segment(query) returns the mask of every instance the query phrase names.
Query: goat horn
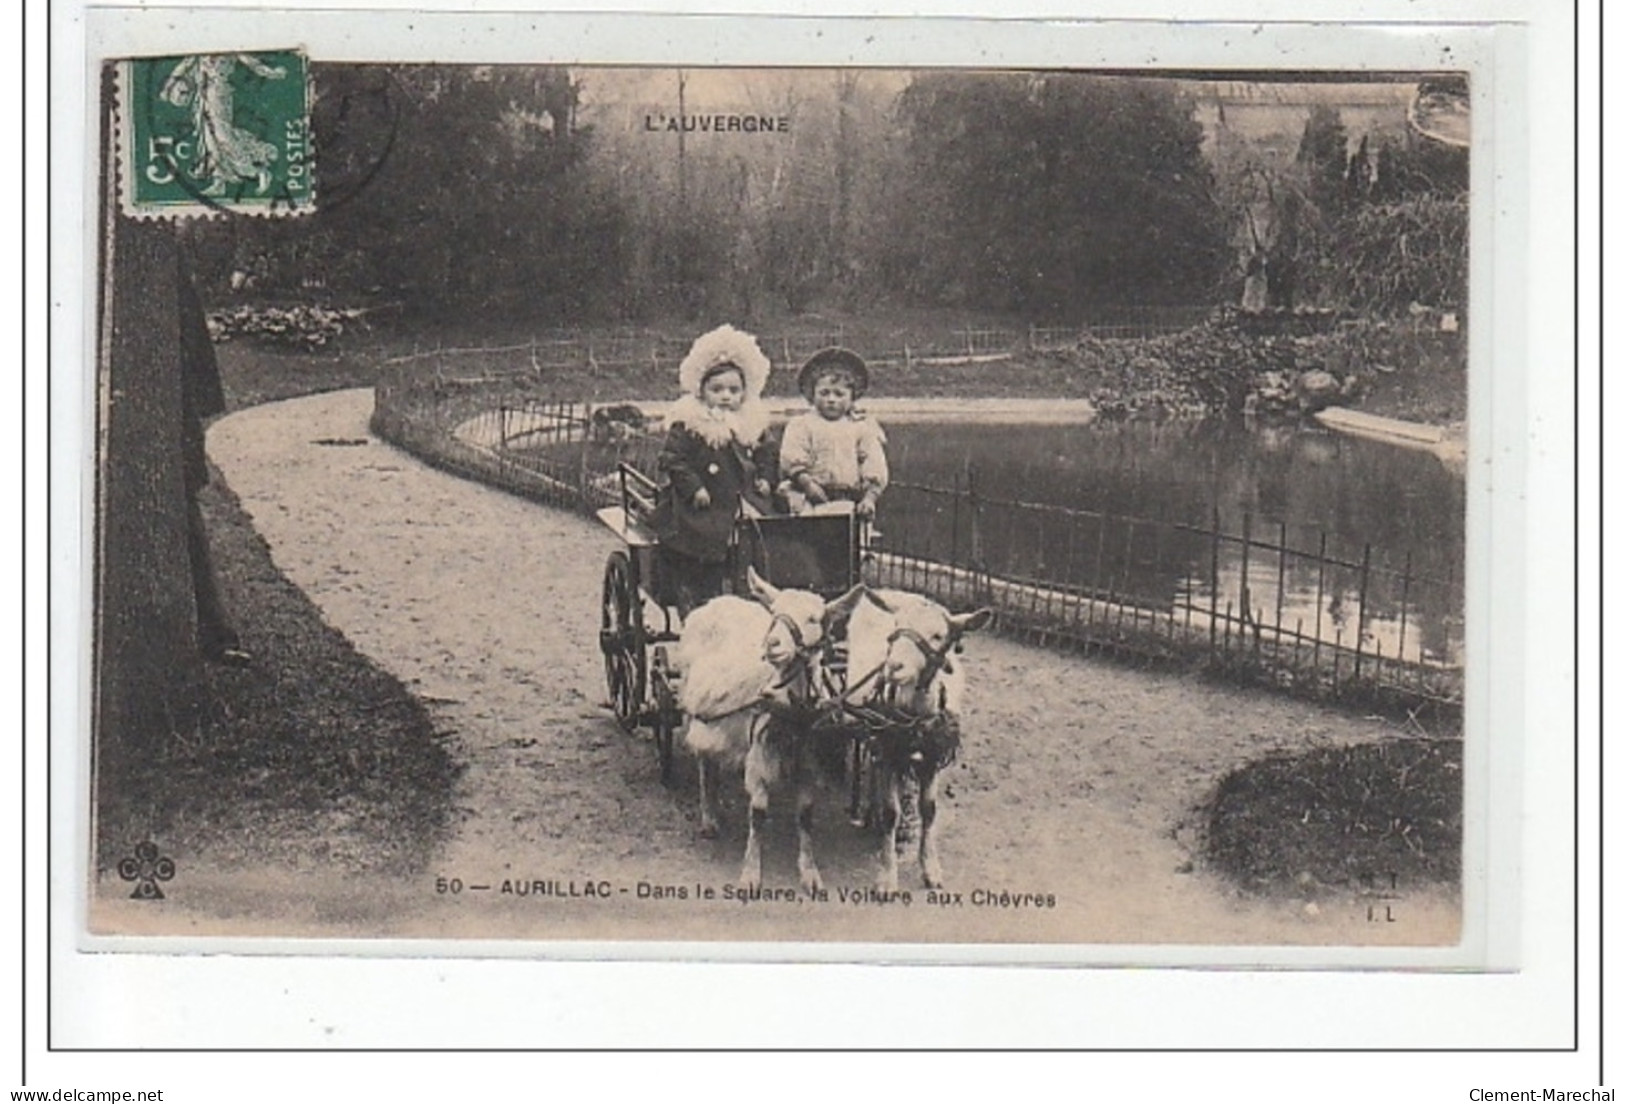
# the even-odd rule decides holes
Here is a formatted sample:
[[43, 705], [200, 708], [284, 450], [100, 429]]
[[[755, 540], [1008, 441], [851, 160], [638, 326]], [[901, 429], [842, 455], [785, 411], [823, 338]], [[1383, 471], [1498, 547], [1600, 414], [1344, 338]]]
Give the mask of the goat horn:
[[880, 597], [876, 592], [865, 587], [862, 596], [886, 613], [893, 614], [897, 612], [894, 606], [893, 606]]

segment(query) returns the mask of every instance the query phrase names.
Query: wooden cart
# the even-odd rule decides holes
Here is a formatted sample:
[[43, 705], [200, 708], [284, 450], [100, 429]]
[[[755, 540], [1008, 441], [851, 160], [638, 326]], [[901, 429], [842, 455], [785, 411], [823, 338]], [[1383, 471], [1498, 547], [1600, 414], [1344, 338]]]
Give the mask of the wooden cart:
[[[618, 468], [620, 504], [599, 510], [597, 516], [624, 544], [606, 560], [602, 589], [600, 640], [610, 704], [621, 725], [631, 732], [644, 725], [652, 728], [663, 783], [671, 782], [675, 737], [684, 720], [677, 702], [677, 674], [670, 665], [670, 648], [681, 638], [674, 574], [648, 521], [655, 508], [657, 485], [638, 469], [623, 463]], [[748, 565], [775, 587], [806, 589], [834, 599], [860, 581], [867, 542], [864, 523], [851, 511], [829, 515], [737, 517], [728, 570], [729, 580], [741, 580]], [[838, 655], [830, 666], [835, 679], [843, 677]]]

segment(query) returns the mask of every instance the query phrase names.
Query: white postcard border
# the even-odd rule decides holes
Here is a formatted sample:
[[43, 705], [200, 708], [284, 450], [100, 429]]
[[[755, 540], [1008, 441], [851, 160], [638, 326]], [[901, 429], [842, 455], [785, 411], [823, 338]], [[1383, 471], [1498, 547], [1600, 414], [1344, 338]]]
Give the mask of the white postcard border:
[[[1526, 384], [1526, 377], [1516, 369], [1509, 375], [1502, 371], [1498, 360], [1493, 393], [1486, 399], [1486, 388], [1479, 384], [1483, 376], [1479, 364], [1475, 362], [1472, 428], [1475, 455], [1482, 457], [1494, 449], [1496, 472], [1495, 497], [1505, 500], [1505, 505], [1490, 497], [1487, 482], [1470, 483], [1469, 498], [1479, 511], [1472, 531], [1474, 544], [1485, 538], [1486, 526], [1492, 526], [1498, 534], [1508, 531], [1522, 533], [1521, 518], [1516, 516], [1519, 510], [1519, 479], [1525, 466], [1529, 413], [1517, 393]], [[1426, 56], [1437, 60], [1440, 46], [1449, 46], [1458, 64], [1483, 66], [1485, 72], [1493, 72], [1496, 78], [1489, 83], [1495, 87], [1496, 105], [1493, 115], [1498, 140], [1503, 127], [1515, 134], [1519, 130], [1527, 131], [1527, 119], [1522, 115], [1520, 83], [1516, 61], [1521, 33], [1518, 28], [1504, 26], [1494, 29], [1457, 27], [1443, 31], [1411, 29], [1407, 32], [1395, 32], [1390, 29], [1363, 27], [1351, 32], [1357, 40], [1373, 42], [1398, 40], [1404, 43], [1397, 52], [1407, 57], [1412, 50], [1417, 61], [1406, 63], [1385, 60], [1380, 67], [1401, 69], [1423, 64], [1420, 59]], [[1070, 35], [1102, 30], [1094, 27], [1045, 27], [1019, 26], [1012, 28], [988, 25], [974, 26], [910, 24], [902, 37], [923, 35], [930, 45], [926, 60], [981, 65], [990, 64], [985, 49], [990, 41], [1002, 42], [1003, 38], [1016, 39], [1008, 53], [1010, 57], [1021, 56], [1023, 65], [1042, 64], [1046, 59], [1067, 57], [1069, 65], [1078, 66], [1097, 63], [1126, 67], [1136, 63], [1112, 54], [1102, 46], [1103, 56], [1080, 59], [1066, 54]], [[1492, 341], [1496, 350], [1515, 350], [1524, 348], [1525, 337], [1519, 311], [1507, 310], [1492, 315], [1489, 311], [1479, 312], [1486, 301], [1480, 295], [1493, 295], [1495, 299], [1487, 301], [1491, 309], [1505, 303], [1504, 296], [1522, 280], [1522, 268], [1517, 259], [1518, 247], [1517, 238], [1522, 236], [1515, 215], [1507, 215], [1508, 207], [1515, 212], [1518, 205], [1508, 200], [1507, 193], [1517, 190], [1513, 182], [1498, 174], [1495, 206], [1501, 213], [1495, 224], [1491, 275], [1484, 279], [1479, 266], [1481, 258], [1475, 257], [1473, 285], [1475, 313], [1478, 317], [1495, 317], [1498, 321]], [[58, 693], [53, 696], [54, 728], [53, 736], [57, 753], [57, 772], [53, 780], [55, 804], [60, 820], [63, 816], [74, 817], [76, 810], [81, 813], [88, 787], [85, 783], [86, 763], [80, 746], [75, 746], [78, 732], [82, 730], [82, 715], [72, 702], [64, 703], [64, 697], [73, 698], [74, 681], [81, 687], [89, 686], [81, 667], [80, 677], [66, 684], [67, 694], [63, 695], [64, 677], [71, 679], [71, 675], [54, 672]], [[335, 26], [348, 21], [353, 24], [366, 23], [365, 40], [369, 49], [381, 49], [393, 57], [399, 57], [398, 51], [391, 49], [389, 35], [380, 33], [380, 19], [375, 15], [363, 19], [328, 13], [305, 12], [294, 15], [271, 13], [255, 14], [253, 24], [255, 38], [278, 44], [288, 41], [297, 41], [308, 47], [313, 58], [320, 60], [342, 59], [358, 61], [362, 58], [340, 52], [330, 53], [324, 46], [329, 21]], [[240, 28], [240, 21], [246, 17], [239, 13], [208, 12], [173, 20], [174, 12], [168, 17], [181, 27], [180, 33], [170, 30], [154, 30], [155, 21], [131, 11], [114, 13], [116, 22], [124, 20], [130, 27], [139, 24], [140, 29], [126, 39], [109, 39], [101, 28], [105, 24], [95, 24], [97, 48], [109, 48], [108, 43], [115, 40], [127, 43], [127, 48], [121, 47], [115, 53], [138, 53], [173, 49], [177, 42], [213, 41], [208, 35], [219, 34], [222, 45], [233, 40], [233, 36], [241, 33], [233, 24]], [[1472, 770], [1494, 776], [1491, 782], [1492, 799], [1486, 804], [1475, 798], [1469, 805], [1469, 839], [1474, 835], [1473, 822], [1476, 816], [1484, 833], [1492, 833], [1500, 852], [1521, 851], [1521, 817], [1505, 815], [1507, 807], [1516, 807], [1521, 786], [1516, 775], [1509, 782], [1504, 776], [1509, 770], [1508, 763], [1514, 755], [1504, 758], [1501, 753], [1509, 750], [1498, 735], [1495, 741], [1497, 756], [1493, 764], [1487, 758], [1473, 762]], [[1479, 650], [1477, 655], [1490, 657], [1489, 666], [1497, 674], [1507, 667], [1518, 671], [1524, 666], [1519, 656], [1508, 656], [1507, 641], [1522, 639], [1521, 625], [1507, 615], [1507, 609], [1503, 607], [1495, 610], [1494, 614], [1501, 622], [1493, 623], [1485, 616], [1470, 616], [1469, 623], [1478, 629], [1472, 634]], [[887, 64], [900, 63], [899, 56], [886, 54], [887, 48], [893, 48], [909, 54], [909, 64], [922, 65], [921, 54], [908, 52], [920, 48], [918, 40], [909, 46], [896, 43], [897, 24], [866, 28], [859, 23], [846, 22], [828, 25], [825, 35], [843, 34], [858, 38], [872, 31], [879, 31], [874, 42], [854, 43], [850, 51], [861, 64]], [[558, 60], [579, 60], [579, 55], [571, 55], [566, 44], [572, 41], [568, 32], [572, 27], [583, 36], [583, 41], [591, 41], [601, 47], [605, 27], [612, 22], [619, 28], [634, 28], [640, 21], [621, 22], [618, 16], [612, 20], [596, 17], [585, 17], [578, 24], [570, 21], [575, 17], [561, 17], [558, 21], [548, 19], [545, 23], [549, 30], [549, 44], [542, 56], [528, 55], [523, 60], [541, 61]], [[82, 431], [75, 432], [73, 408], [84, 411], [90, 401], [83, 390], [76, 391], [73, 381], [58, 373], [57, 409], [52, 414], [57, 420], [57, 440], [54, 444], [59, 456], [66, 453], [75, 455], [81, 462], [87, 454]], [[1308, 29], [1303, 31], [1303, 37], [1294, 41], [1292, 68], [1308, 68], [1330, 64], [1351, 65], [1347, 56], [1347, 38], [1339, 38], [1335, 46], [1331, 42], [1334, 36], [1325, 31]], [[1492, 685], [1487, 685], [1489, 679], [1470, 676], [1470, 693], [1474, 702], [1482, 702], [1492, 710], [1495, 716], [1529, 716], [1529, 709], [1522, 700], [1517, 679], [1496, 678]], [[752, 40], [751, 33], [760, 35], [760, 30], [748, 31], [744, 29], [749, 21], [733, 20], [724, 25], [738, 38], [728, 38], [728, 49], [718, 49], [713, 60], [743, 61], [747, 53], [753, 62], [764, 63], [761, 54], [749, 52], [753, 50], [767, 50], [773, 61], [781, 60], [775, 51], [788, 50], [789, 43], [785, 35], [770, 45], [766, 40]], [[1503, 966], [1520, 964], [1527, 968], [1531, 962], [1527, 957], [1520, 961], [1513, 948], [1520, 942], [1515, 928], [1510, 935], [1492, 930], [1495, 926], [1486, 924], [1484, 929], [1477, 934], [1484, 942], [1475, 942], [1472, 951], [1475, 962]], [[56, 833], [58, 872], [58, 896], [59, 914], [64, 911], [59, 907], [67, 885], [61, 878], [61, 871], [82, 866], [88, 840], [84, 836], [85, 817], [80, 816], [72, 831]], [[1202, 948], [1189, 960], [1182, 960], [1182, 948], [1110, 948], [1128, 952], [1119, 962], [1152, 962], [1165, 965], [1226, 965], [1212, 955], [1213, 948]], [[640, 36], [639, 42], [652, 41], [660, 44], [659, 48], [641, 53], [639, 60], [663, 64], [672, 60], [693, 60], [695, 55], [682, 52], [693, 47], [680, 32], [668, 24], [656, 23], [661, 34], [649, 36], [645, 33]], [[1515, 590], [1521, 588], [1525, 565], [1521, 550], [1499, 537], [1495, 540], [1496, 554], [1494, 560], [1485, 567], [1493, 583], [1506, 582]], [[252, 946], [231, 941], [204, 941], [185, 946], [184, 950], [209, 954], [233, 954], [262, 950], [280, 953], [290, 950], [310, 950], [311, 944], [294, 940], [290, 946], [276, 945], [290, 941], [256, 941]], [[457, 957], [470, 953], [470, 946], [460, 943], [440, 944], [428, 949], [418, 944], [405, 946], [392, 943], [370, 944], [365, 951], [387, 956], [409, 951], [415, 954], [446, 955]], [[1280, 948], [1268, 948], [1263, 956], [1252, 954], [1250, 949], [1241, 949], [1241, 957], [1229, 965], [1255, 965], [1264, 962], [1271, 965], [1286, 966], [1304, 965], [1303, 961], [1294, 961], [1291, 950]], [[1509, 872], [1501, 863], [1491, 863], [1486, 870], [1492, 888], [1488, 901], [1513, 899], [1502, 895], [1512, 891], [1517, 879], [1515, 864]], [[851, 946], [839, 945], [834, 947], [797, 947], [795, 957], [803, 962], [823, 957], [841, 961], [851, 961], [854, 957]], [[519, 50], [524, 48], [524, 42], [515, 35], [494, 37], [473, 36], [459, 43], [458, 48], [474, 51], [489, 50], [499, 41], [506, 44], [504, 49]], [[1211, 61], [1205, 66], [1199, 65], [1201, 50], [1193, 47], [1189, 58], [1177, 51], [1164, 47], [1150, 52], [1159, 65], [1187, 65], [1191, 67], [1211, 67]], [[593, 958], [604, 957], [605, 952], [624, 955], [630, 948], [630, 957], [639, 958], [648, 957], [649, 944], [581, 947], [582, 956]], [[122, 958], [123, 966], [136, 966], [146, 962], [143, 957], [71, 956], [83, 963], [97, 960], [101, 965], [117, 964]], [[1464, 961], [1447, 961], [1448, 956], [1440, 956], [1440, 961], [1426, 961], [1430, 954], [1424, 951], [1419, 960], [1415, 952], [1407, 951], [1409, 966], [1473, 965]], [[1372, 956], [1368, 959], [1353, 959], [1338, 965], [1379, 967], [1392, 964], [1381, 961], [1386, 951], [1359, 951], [1357, 955]], [[65, 486], [70, 490], [69, 516], [79, 511], [79, 504], [71, 500], [71, 490], [76, 483], [66, 468], [55, 478], [59, 496]], [[512, 948], [478, 947], [474, 953], [490, 952], [505, 954], [520, 953], [535, 955], [539, 949], [534, 943]], [[295, 20], [304, 30], [298, 39], [288, 39], [280, 33], [279, 20]], [[1477, 235], [1490, 215], [1485, 205], [1475, 204], [1475, 244], [1483, 239]], [[426, 27], [414, 27], [414, 34], [423, 36], [406, 39], [402, 42], [419, 48], [433, 40]], [[1105, 37], [1120, 32], [1130, 37], [1157, 30], [1140, 25], [1127, 28], [1106, 28]], [[895, 960], [899, 957], [909, 957], [906, 953], [899, 955], [900, 948], [876, 948], [874, 961]], [[71, 925], [75, 919], [82, 924], [82, 912], [75, 911], [77, 915], [69, 918], [70, 923], [67, 929], [58, 928], [58, 947], [64, 946], [64, 936], [71, 940], [76, 936]], [[58, 327], [59, 344], [66, 333], [68, 339], [66, 348], [60, 344], [56, 354], [59, 358], [72, 351], [71, 327]], [[1000, 947], [993, 954], [998, 961], [1015, 962], [1021, 958], [1021, 954], [1012, 954], [1012, 948]], [[59, 597], [58, 617], [73, 612], [72, 594]], [[78, 251], [82, 260], [88, 254], [93, 255], [93, 242], [84, 234], [78, 239], [84, 247]], [[75, 617], [68, 624], [88, 625], [89, 611], [80, 605]], [[201, 964], [202, 959], [186, 962], [158, 959], [157, 964], [161, 967], [166, 960], [170, 967], [189, 967]], [[714, 945], [705, 944], [701, 958], [733, 957], [732, 953], [719, 955]], [[968, 54], [954, 52], [963, 49], [973, 40], [981, 52], [978, 60]], [[1472, 928], [1478, 911], [1470, 905], [1464, 915], [1468, 930]], [[1484, 42], [1486, 38], [1495, 39], [1497, 45], [1487, 48], [1468, 48], [1467, 42]], [[1475, 333], [1475, 360], [1483, 354], [1482, 345], [1486, 338], [1480, 333]], [[926, 960], [942, 958], [943, 947], [930, 947], [924, 956]], [[696, 948], [679, 945], [670, 949], [680, 958], [686, 957]], [[1310, 954], [1318, 964], [1327, 964], [1324, 949], [1313, 949]], [[627, 61], [634, 59], [629, 56], [594, 54], [595, 59]], [[60, 266], [57, 276], [63, 286], [70, 286], [73, 281], [60, 270], [64, 267], [72, 270], [71, 266]], [[81, 579], [88, 579], [88, 566], [82, 558], [76, 566]], [[760, 958], [748, 947], [734, 949], [745, 952], [740, 957], [751, 959]], [[79, 761], [80, 769], [75, 772], [62, 769], [64, 763]], [[349, 953], [362, 949], [353, 946], [336, 946], [329, 949]], [[162, 1021], [161, 1016], [149, 1019], [147, 1028], [156, 1029]], [[540, 953], [555, 957], [556, 946], [543, 946]], [[1109, 961], [1109, 955], [1104, 959], [1097, 953], [1091, 953], [1087, 958], [1092, 962]], [[431, 46], [437, 57], [447, 57], [446, 53], [436, 43]], [[73, 759], [63, 757], [64, 733]], [[410, 973], [406, 963], [395, 961], [392, 966]], [[65, 246], [60, 232], [62, 224], [59, 220], [57, 249]], [[1289, 39], [1300, 32], [1298, 28], [1288, 28], [1285, 33]], [[474, 17], [483, 20], [501, 22], [503, 17]], [[1484, 746], [1482, 740], [1469, 742], [1469, 748]], [[60, 864], [67, 857], [75, 866], [64, 868]], [[565, 956], [571, 956], [575, 948], [565, 944]], [[122, 966], [115, 965], [110, 974], [124, 973]], [[73, 577], [58, 567], [58, 578]], [[200, 33], [193, 20], [202, 20], [204, 29]], [[1054, 962], [1056, 958], [1039, 956], [1036, 960]], [[166, 942], [165, 950], [183, 948]], [[1481, 663], [1470, 670], [1483, 671], [1486, 666]], [[361, 38], [350, 38], [353, 50]], [[1211, 29], [1213, 34], [1226, 33], [1226, 29]], [[150, 950], [153, 945], [145, 941], [137, 941]], [[437, 16], [438, 19], [462, 19], [454, 16]], [[94, 198], [93, 181], [87, 197]], [[86, 118], [93, 114], [93, 103], [86, 113]], [[57, 641], [60, 648], [63, 634], [57, 633]], [[486, 52], [484, 58], [491, 61], [495, 56]], [[519, 58], [501, 57], [496, 60], [519, 60]], [[821, 49], [829, 49], [827, 36]], [[1478, 123], [1482, 125], [1482, 116], [1475, 112]], [[1488, 904], [1480, 899], [1479, 905], [1487, 909]], [[1511, 746], [1515, 749], [1520, 741], [1514, 739]], [[1465, 57], [1475, 59], [1470, 63], [1461, 61]], [[965, 32], [971, 32], [964, 39], [957, 37]], [[1475, 178], [1475, 189], [1481, 179], [1481, 175]], [[774, 945], [775, 950], [784, 950], [783, 945]], [[1091, 952], [1099, 952], [1101, 948], [1088, 948]], [[1283, 954], [1279, 960], [1272, 956], [1277, 953]], [[131, 946], [119, 940], [118, 946]], [[1475, 172], [1480, 172], [1481, 164], [1475, 166]], [[1471, 592], [1478, 594], [1479, 588], [1473, 587]], [[1464, 948], [1468, 943], [1464, 929]], [[61, 659], [60, 651], [52, 659]], [[1486, 919], [1482, 916], [1477, 916], [1480, 923]], [[183, 37], [167, 37], [178, 33]], [[117, 33], [123, 36], [128, 28]], [[1515, 515], [1508, 521], [1507, 513]], [[58, 547], [64, 546], [59, 537]], [[195, 33], [199, 34], [199, 38], [190, 37]], [[96, 944], [101, 947], [115, 944]], [[969, 960], [953, 956], [959, 961]], [[932, 37], [940, 31], [941, 37]], [[68, 413], [63, 414], [64, 403]], [[113, 1026], [103, 1023], [102, 1028]], [[1142, 61], [1148, 56], [1140, 54]], [[1275, 33], [1272, 28], [1266, 35]], [[1523, 943], [1526, 952], [1529, 944]]]

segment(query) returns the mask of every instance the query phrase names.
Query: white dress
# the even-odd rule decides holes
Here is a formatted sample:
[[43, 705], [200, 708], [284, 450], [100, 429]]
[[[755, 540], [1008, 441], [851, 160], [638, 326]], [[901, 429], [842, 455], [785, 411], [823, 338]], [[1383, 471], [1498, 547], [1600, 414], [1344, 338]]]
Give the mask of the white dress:
[[[855, 500], [867, 493], [880, 494], [889, 483], [889, 469], [885, 452], [885, 435], [878, 423], [859, 413], [831, 421], [812, 410], [793, 419], [785, 427], [780, 450], [780, 471], [793, 492], [798, 477], [806, 473], [824, 487], [831, 497]], [[799, 512], [803, 506], [799, 493], [790, 493], [792, 508]]]

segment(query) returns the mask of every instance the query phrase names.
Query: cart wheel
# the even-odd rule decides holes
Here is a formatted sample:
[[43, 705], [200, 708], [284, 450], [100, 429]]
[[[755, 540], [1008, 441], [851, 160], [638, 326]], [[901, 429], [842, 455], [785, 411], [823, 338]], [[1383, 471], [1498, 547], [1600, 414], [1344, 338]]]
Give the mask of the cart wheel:
[[682, 714], [678, 706], [667, 649], [663, 645], [655, 647], [651, 662], [651, 681], [654, 703], [652, 722], [662, 784], [670, 786], [672, 779], [672, 767], [676, 732], [682, 721]]
[[639, 722], [646, 687], [645, 640], [641, 600], [636, 583], [632, 562], [624, 551], [616, 551], [609, 556], [605, 570], [602, 595], [600, 645], [604, 657], [606, 680], [611, 707], [622, 726], [629, 731], [634, 730]]

